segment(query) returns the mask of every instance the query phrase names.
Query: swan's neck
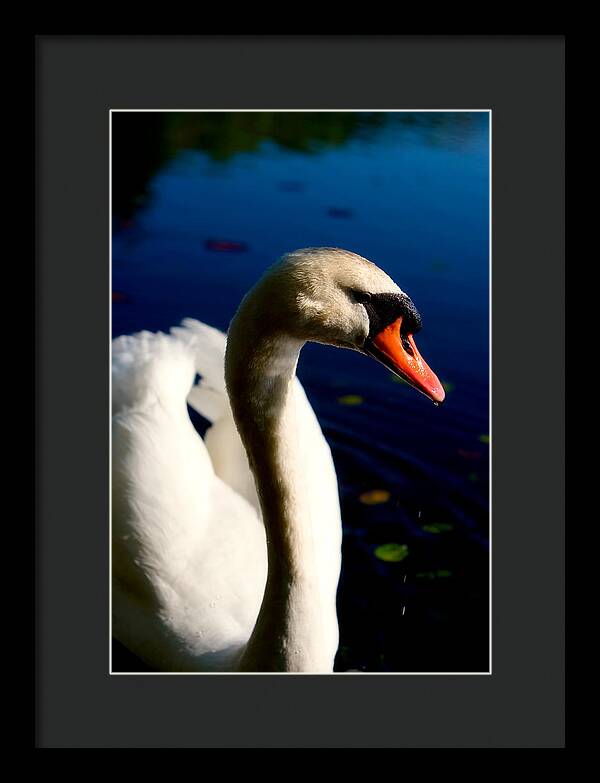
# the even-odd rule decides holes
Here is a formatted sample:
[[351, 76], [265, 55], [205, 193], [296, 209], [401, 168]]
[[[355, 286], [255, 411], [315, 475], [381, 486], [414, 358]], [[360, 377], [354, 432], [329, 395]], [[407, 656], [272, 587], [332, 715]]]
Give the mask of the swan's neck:
[[250, 325], [238, 316], [232, 324], [229, 333], [226, 360], [227, 386], [236, 423], [247, 453], [256, 484], [266, 531], [268, 554], [268, 576], [263, 600], [257, 621], [241, 661], [240, 669], [248, 671], [320, 671], [331, 667], [331, 661], [324, 660], [324, 609], [319, 588], [316, 552], [309, 506], [306, 500], [309, 489], [299, 467], [296, 418], [295, 371], [302, 342], [281, 335], [270, 333], [264, 323]]

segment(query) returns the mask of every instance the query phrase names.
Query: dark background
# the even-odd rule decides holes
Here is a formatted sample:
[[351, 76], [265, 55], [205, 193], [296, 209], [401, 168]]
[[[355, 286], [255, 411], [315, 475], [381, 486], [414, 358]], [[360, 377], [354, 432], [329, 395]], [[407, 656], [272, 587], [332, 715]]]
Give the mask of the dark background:
[[[38, 169], [41, 207], [38, 282], [39, 459], [42, 466], [38, 483], [38, 741], [42, 747], [553, 747], [563, 743], [563, 428], [563, 374], [555, 356], [562, 337], [547, 341], [547, 302], [555, 310], [563, 303], [564, 51], [561, 39], [194, 40], [86, 39], [45, 39], [38, 44]], [[170, 108], [287, 106], [293, 93], [294, 105], [315, 108], [360, 106], [493, 109], [493, 200], [493, 636], [492, 676], [348, 677], [108, 677], [107, 632], [107, 429], [108, 163], [106, 144], [109, 108]], [[518, 317], [520, 351], [515, 350], [515, 313]], [[551, 366], [553, 381], [538, 391]], [[86, 394], [71, 393], [83, 385]]]

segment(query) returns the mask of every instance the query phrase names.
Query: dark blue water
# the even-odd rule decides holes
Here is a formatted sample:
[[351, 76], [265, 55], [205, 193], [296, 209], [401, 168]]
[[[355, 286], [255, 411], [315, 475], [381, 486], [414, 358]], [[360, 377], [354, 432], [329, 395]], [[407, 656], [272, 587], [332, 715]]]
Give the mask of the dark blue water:
[[488, 345], [489, 179], [487, 114], [304, 114], [286, 115], [128, 114], [113, 114], [113, 328], [114, 336], [142, 329], [167, 329], [189, 315], [225, 330], [240, 300], [265, 269], [284, 252], [306, 246], [339, 246], [361, 254], [381, 266], [413, 299], [424, 319], [417, 343], [423, 356], [447, 387], [446, 403], [439, 409], [417, 392], [395, 381], [384, 367], [353, 352], [309, 344], [303, 351], [297, 371], [332, 449], [339, 479], [344, 527], [343, 566], [338, 598], [341, 643], [335, 668], [374, 671], [488, 671], [489, 514], [488, 509]]

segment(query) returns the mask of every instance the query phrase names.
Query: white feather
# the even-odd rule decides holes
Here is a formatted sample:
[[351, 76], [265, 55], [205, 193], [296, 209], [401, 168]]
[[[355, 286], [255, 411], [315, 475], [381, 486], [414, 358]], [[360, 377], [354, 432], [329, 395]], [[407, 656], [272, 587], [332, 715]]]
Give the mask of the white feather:
[[[235, 427], [222, 375], [226, 335], [200, 322], [186, 319], [180, 328], [173, 328], [170, 335], [144, 332], [115, 339], [113, 348], [113, 635], [154, 668], [161, 670], [228, 670], [235, 667], [236, 659], [252, 632], [264, 592], [267, 569], [265, 536], [254, 482], [243, 445]], [[314, 490], [312, 497], [315, 519], [327, 515], [331, 524], [321, 526], [320, 570], [325, 588], [334, 594], [339, 570], [340, 520], [336, 478], [331, 453], [300, 383], [295, 379], [300, 450], [297, 457]], [[192, 426], [186, 411], [186, 401], [213, 422], [203, 441]], [[337, 625], [334, 617], [330, 646], [337, 648]], [[196, 372], [203, 378], [193, 387]]]

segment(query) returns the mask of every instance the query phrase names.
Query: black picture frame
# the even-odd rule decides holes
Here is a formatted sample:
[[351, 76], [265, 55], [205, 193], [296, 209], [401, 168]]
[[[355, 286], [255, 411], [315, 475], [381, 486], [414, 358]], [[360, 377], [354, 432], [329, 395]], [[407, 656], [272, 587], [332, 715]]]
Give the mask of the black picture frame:
[[[36, 173], [37, 177], [36, 340], [37, 393], [36, 580], [36, 747], [340, 748], [352, 747], [563, 747], [564, 740], [564, 334], [554, 326], [564, 309], [564, 38], [560, 36], [270, 36], [37, 36], [36, 41]], [[462, 675], [161, 677], [109, 676], [108, 631], [109, 214], [109, 110], [118, 108], [323, 109], [492, 109], [492, 675]]]

